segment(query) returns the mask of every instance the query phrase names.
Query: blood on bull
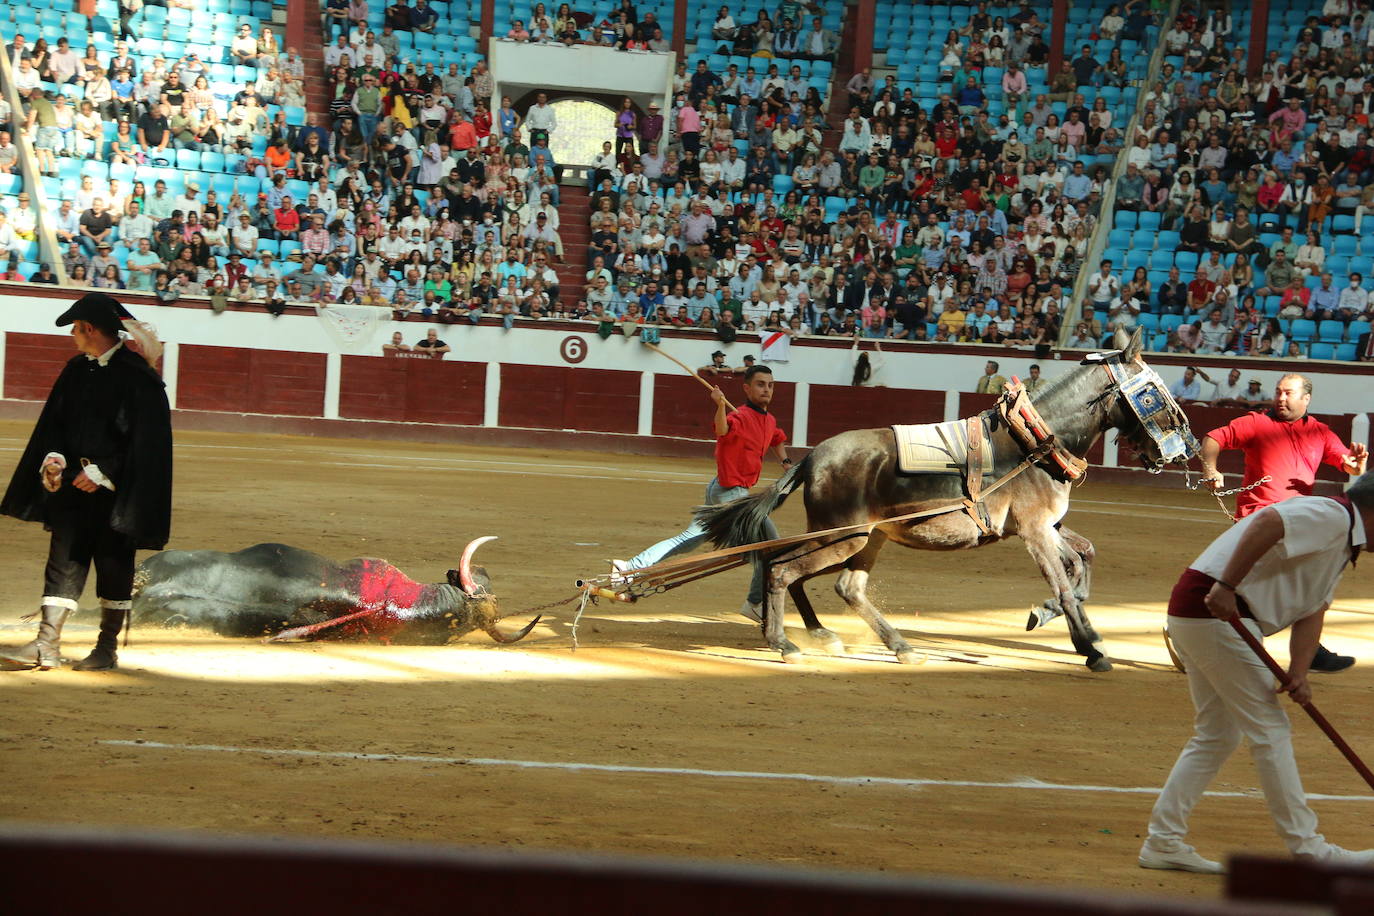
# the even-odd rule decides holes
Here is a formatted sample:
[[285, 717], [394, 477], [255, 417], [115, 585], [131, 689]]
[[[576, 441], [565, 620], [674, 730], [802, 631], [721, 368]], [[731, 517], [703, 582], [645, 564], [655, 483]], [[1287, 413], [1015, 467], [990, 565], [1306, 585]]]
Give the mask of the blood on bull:
[[514, 643], [528, 634], [540, 618], [511, 634], [499, 628], [500, 613], [486, 569], [471, 563], [476, 549], [494, 537], [480, 537], [466, 544], [457, 569], [448, 570], [446, 582], [422, 585], [382, 559], [356, 558], [337, 563], [312, 552], [282, 544], [264, 543], [231, 553], [208, 550], [165, 551], [149, 557], [137, 569], [133, 602], [133, 623], [206, 627], [218, 634], [235, 637], [268, 636], [274, 641], [322, 638], [377, 641], [418, 645], [441, 645], [478, 628], [500, 643]]

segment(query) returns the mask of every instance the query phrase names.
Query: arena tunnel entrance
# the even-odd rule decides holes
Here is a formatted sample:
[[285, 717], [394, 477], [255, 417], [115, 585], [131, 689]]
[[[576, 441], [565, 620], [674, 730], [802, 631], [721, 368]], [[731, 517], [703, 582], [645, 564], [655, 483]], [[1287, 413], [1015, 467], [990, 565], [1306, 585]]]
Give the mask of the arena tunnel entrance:
[[[616, 113], [624, 97], [605, 94], [569, 93], [565, 94], [547, 93], [550, 107], [555, 111], [558, 127], [550, 139], [550, 148], [557, 163], [561, 166], [588, 166], [601, 151], [603, 142], [614, 142]], [[531, 92], [512, 104], [517, 111], [524, 112], [535, 103], [537, 92]], [[634, 104], [636, 115], [643, 115], [640, 105]], [[523, 136], [528, 142], [528, 131]]]

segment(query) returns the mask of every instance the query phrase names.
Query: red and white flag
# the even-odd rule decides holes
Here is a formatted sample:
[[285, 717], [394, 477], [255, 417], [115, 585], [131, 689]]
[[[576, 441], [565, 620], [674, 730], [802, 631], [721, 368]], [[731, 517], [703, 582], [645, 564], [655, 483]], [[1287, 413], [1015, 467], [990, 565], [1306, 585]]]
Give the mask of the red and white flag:
[[762, 335], [761, 360], [765, 362], [788, 362], [790, 357], [791, 336], [784, 331], [778, 330], [776, 331], [765, 331]]

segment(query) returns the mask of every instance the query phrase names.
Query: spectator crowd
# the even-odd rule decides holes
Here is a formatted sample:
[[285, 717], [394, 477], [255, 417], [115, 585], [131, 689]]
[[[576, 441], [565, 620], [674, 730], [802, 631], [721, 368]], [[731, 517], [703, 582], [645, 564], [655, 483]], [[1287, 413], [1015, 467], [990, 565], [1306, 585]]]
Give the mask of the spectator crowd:
[[[451, 60], [423, 52], [415, 36], [434, 33], [440, 16], [425, 0], [396, 0], [378, 21], [366, 0], [330, 0], [323, 9], [329, 118], [286, 116], [304, 103], [304, 65], [294, 49], [282, 50], [271, 28], [241, 27], [227, 53], [258, 76], [226, 99], [211, 93], [198, 56], [135, 58], [126, 33], [110, 54], [14, 38], [15, 81], [26, 106], [6, 126], [30, 134], [40, 166], [55, 174], [70, 156], [132, 166], [174, 164], [181, 150], [221, 157], [262, 182], [256, 195], [86, 175], [53, 217], [72, 284], [148, 290], [167, 301], [189, 294], [281, 311], [289, 304], [365, 304], [454, 322], [492, 315], [664, 323], [705, 328], [728, 340], [744, 329], [1048, 347], [1059, 339], [1065, 314], [1077, 316], [1070, 343], [1096, 347], [1112, 329], [1177, 315], [1168, 346], [1181, 351], [1263, 353], [1291, 350], [1274, 318], [1368, 322], [1370, 305], [1357, 272], [1338, 288], [1323, 265], [1341, 215], [1359, 224], [1374, 196], [1366, 111], [1374, 96], [1374, 58], [1364, 17], [1342, 0], [1330, 0], [1290, 55], [1273, 52], [1259, 80], [1245, 80], [1243, 37], [1225, 14], [1183, 12], [1163, 36], [1172, 60], [1147, 95], [1141, 125], [1126, 137], [1128, 111], [1114, 110], [1101, 90], [1129, 80], [1117, 42], [1140, 40], [1158, 15], [1147, 0], [1107, 8], [1096, 35], [1047, 81], [1046, 25], [1028, 3], [1003, 19], [982, 3], [966, 7], [940, 47], [937, 98], [916, 98], [913, 87], [863, 70], [836, 84], [843, 122], [827, 123], [827, 82], [839, 44], [817, 5], [787, 0], [748, 18], [722, 6], [697, 57], [679, 64], [667, 110], [623, 101], [611, 140], [591, 166], [589, 244], [565, 247], [560, 216], [562, 167], [549, 144], [560, 126], [543, 92], [523, 112], [494, 94], [494, 78], [479, 55]], [[1116, 216], [1153, 214], [1198, 263], [1159, 282], [1108, 260], [1091, 271], [1086, 303], [1072, 302], [1118, 153], [1127, 164], [1114, 189]], [[658, 20], [626, 0], [604, 19], [537, 2], [505, 35], [508, 40], [612, 45], [635, 52], [665, 48]], [[32, 235], [33, 216], [22, 208], [0, 220], [0, 245]], [[0, 132], [0, 170], [14, 169], [14, 144]], [[582, 283], [560, 282], [558, 265], [575, 265]]]
[[1115, 185], [1115, 223], [1107, 259], [1092, 281], [1073, 340], [1099, 342], [1104, 331], [1141, 325], [1155, 333], [1156, 348], [1171, 352], [1305, 358], [1316, 356], [1374, 359], [1367, 338], [1374, 307], [1368, 288], [1370, 257], [1374, 249], [1364, 218], [1374, 202], [1374, 154], [1368, 119], [1374, 100], [1374, 37], [1365, 7], [1343, 0], [1327, 0], [1319, 12], [1304, 13], [1294, 41], [1270, 49], [1258, 76], [1246, 78], [1249, 29], [1218, 8], [1203, 16], [1185, 6], [1163, 37], [1167, 58], [1160, 78], [1145, 96], [1143, 117], [1127, 143], [1126, 169]]

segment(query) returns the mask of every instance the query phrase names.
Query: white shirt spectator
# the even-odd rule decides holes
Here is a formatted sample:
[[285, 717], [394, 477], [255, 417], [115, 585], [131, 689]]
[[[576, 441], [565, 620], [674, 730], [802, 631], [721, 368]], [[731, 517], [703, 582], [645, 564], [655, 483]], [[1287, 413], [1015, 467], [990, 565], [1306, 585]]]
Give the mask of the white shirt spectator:
[[148, 216], [140, 212], [137, 216], [125, 217], [120, 223], [118, 229], [118, 235], [121, 242], [131, 249], [136, 249], [138, 240], [144, 238], [152, 239], [155, 226], [154, 221]]
[[553, 107], [546, 104], [535, 104], [528, 110], [525, 125], [529, 131], [542, 130], [551, 133], [557, 128], [557, 119]]
[[839, 147], [841, 151], [854, 151], [860, 154], [866, 154], [871, 146], [871, 129], [867, 120], [860, 118], [857, 124], [852, 117], [845, 120], [842, 138]]

